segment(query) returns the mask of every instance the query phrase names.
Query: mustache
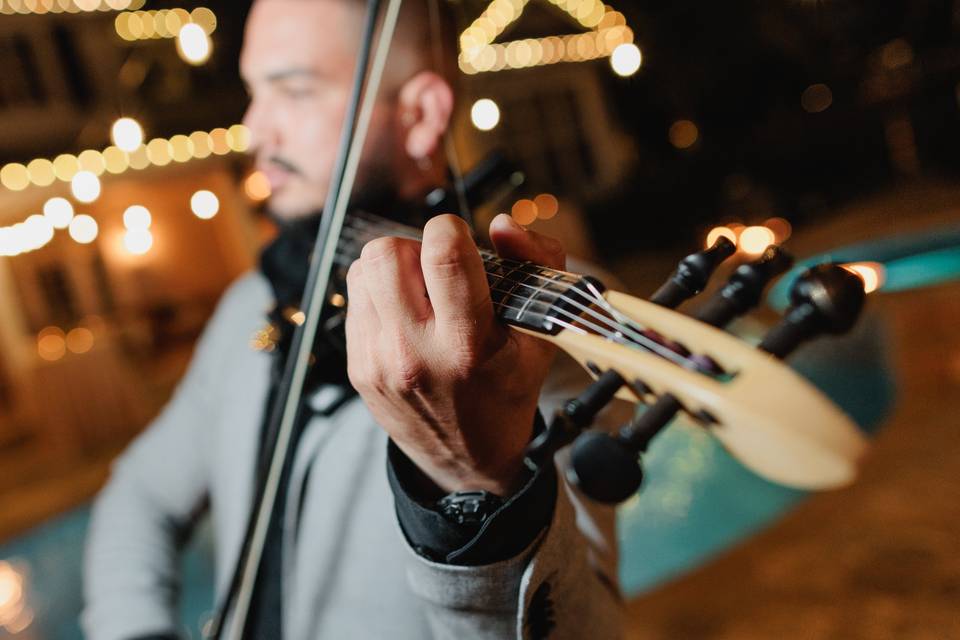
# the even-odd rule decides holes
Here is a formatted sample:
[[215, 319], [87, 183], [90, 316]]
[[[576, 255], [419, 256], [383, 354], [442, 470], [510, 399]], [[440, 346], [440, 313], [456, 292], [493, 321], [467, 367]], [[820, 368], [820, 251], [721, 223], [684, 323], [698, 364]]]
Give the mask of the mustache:
[[303, 174], [298, 167], [284, 158], [277, 156], [271, 156], [266, 160], [270, 163], [290, 173], [301, 175]]

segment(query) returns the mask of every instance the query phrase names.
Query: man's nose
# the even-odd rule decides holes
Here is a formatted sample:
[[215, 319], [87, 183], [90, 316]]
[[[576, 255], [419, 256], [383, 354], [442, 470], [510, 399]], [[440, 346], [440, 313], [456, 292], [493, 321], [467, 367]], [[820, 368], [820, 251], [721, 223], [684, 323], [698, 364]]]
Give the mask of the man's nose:
[[277, 144], [275, 128], [271, 124], [271, 119], [264, 117], [265, 109], [262, 101], [256, 99], [252, 99], [247, 108], [242, 121], [250, 132], [251, 139], [249, 148], [251, 152], [274, 146]]

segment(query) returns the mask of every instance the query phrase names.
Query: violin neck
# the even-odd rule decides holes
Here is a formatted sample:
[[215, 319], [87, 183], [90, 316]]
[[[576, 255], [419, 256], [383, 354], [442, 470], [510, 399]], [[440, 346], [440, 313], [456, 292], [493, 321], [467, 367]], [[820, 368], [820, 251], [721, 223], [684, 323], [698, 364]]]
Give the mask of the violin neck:
[[[554, 335], [569, 324], [563, 318], [574, 318], [585, 310], [576, 300], [583, 299], [582, 293], [600, 294], [605, 288], [595, 279], [541, 266], [530, 262], [522, 262], [501, 257], [488, 249], [480, 249], [496, 314], [508, 324]], [[338, 263], [345, 267], [358, 257], [363, 246], [373, 239], [388, 236], [422, 240], [422, 231], [416, 228], [363, 212], [358, 212], [347, 216], [337, 253]], [[574, 291], [582, 295], [571, 296]]]

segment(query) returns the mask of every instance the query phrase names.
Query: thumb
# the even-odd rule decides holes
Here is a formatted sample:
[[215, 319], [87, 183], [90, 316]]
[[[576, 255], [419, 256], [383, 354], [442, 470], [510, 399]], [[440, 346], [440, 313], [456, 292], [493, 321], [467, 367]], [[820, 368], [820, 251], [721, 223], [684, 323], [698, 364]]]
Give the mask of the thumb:
[[565, 254], [561, 243], [557, 240], [522, 227], [508, 214], [499, 214], [491, 223], [489, 231], [490, 237], [495, 249], [501, 257], [521, 261], [529, 261], [545, 267], [561, 270], [565, 268]]

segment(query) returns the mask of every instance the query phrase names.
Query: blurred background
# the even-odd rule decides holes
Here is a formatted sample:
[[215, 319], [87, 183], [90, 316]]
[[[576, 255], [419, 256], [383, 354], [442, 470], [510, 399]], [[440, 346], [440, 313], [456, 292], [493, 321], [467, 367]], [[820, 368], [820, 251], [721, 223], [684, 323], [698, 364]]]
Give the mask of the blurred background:
[[[639, 297], [651, 294], [681, 258], [721, 234], [737, 241], [740, 249], [725, 271], [783, 241], [795, 256], [855, 263], [871, 290], [867, 312], [853, 335], [803, 348], [790, 363], [844, 408], [873, 439], [860, 480], [850, 488], [812, 496], [768, 483], [741, 467], [705, 433], [681, 421], [657, 439], [646, 457], [647, 485], [620, 510], [621, 572], [633, 638], [960, 638], [960, 489], [958, 483], [960, 393], [960, 154], [960, 4], [950, 0], [761, 0], [724, 2], [626, 0], [606, 6], [595, 0], [461, 0], [460, 110], [454, 137], [459, 159], [468, 168], [496, 149], [524, 171], [525, 183], [501, 193], [477, 212], [478, 227], [500, 210], [563, 240], [570, 253], [596, 261]], [[240, 124], [247, 100], [236, 69], [247, 2], [218, 0], [201, 3], [152, 0], [0, 0], [0, 490], [0, 635], [64, 640], [79, 637], [81, 558], [89, 502], [108, 475], [110, 462], [162, 407], [183, 372], [200, 331], [228, 282], [255, 265], [259, 250], [275, 231], [261, 211], [270, 186], [245, 157], [250, 135]], [[183, 629], [194, 637], [211, 608], [209, 534], [202, 527], [184, 557]], [[735, 327], [746, 339], [757, 340], [783, 307], [783, 284], [758, 316]]]

